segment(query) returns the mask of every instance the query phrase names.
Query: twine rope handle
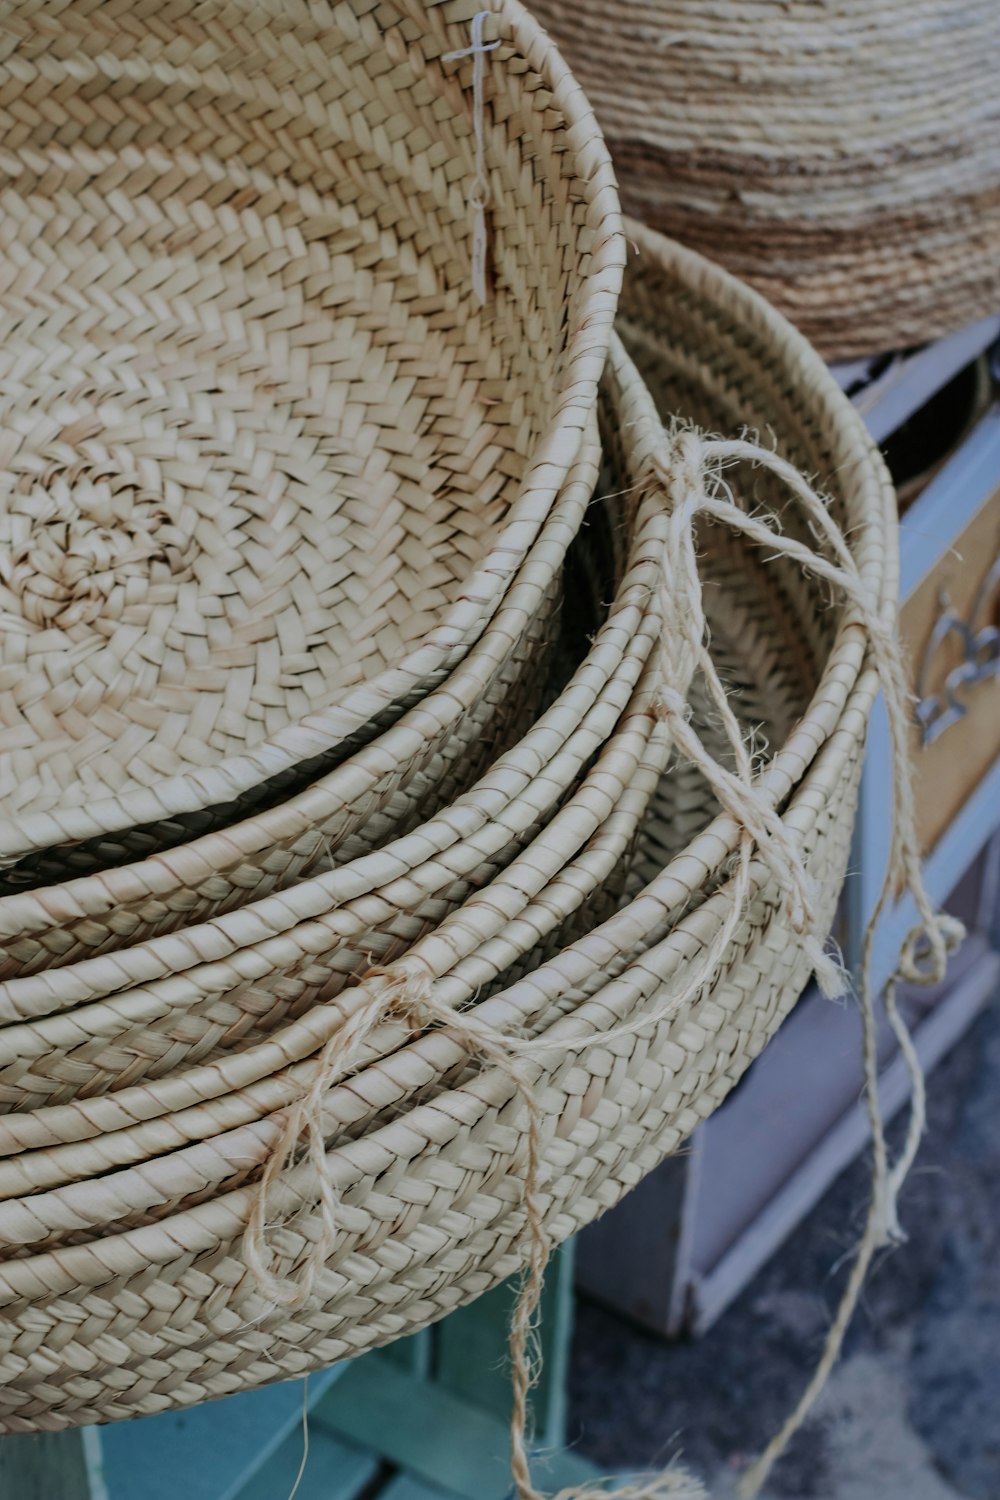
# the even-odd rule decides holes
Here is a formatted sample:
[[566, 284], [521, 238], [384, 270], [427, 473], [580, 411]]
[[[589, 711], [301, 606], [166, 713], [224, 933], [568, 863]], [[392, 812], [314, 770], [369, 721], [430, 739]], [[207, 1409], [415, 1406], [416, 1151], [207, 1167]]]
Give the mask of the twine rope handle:
[[[733, 528], [755, 543], [799, 563], [808, 572], [830, 584], [848, 599], [865, 634], [887, 708], [893, 768], [893, 830], [888, 864], [878, 900], [866, 930], [859, 987], [866, 1100], [872, 1137], [872, 1190], [870, 1207], [850, 1275], [818, 1365], [794, 1410], [745, 1476], [740, 1489], [746, 1497], [758, 1494], [771, 1469], [820, 1396], [838, 1356], [872, 1258], [879, 1248], [901, 1240], [897, 1198], [913, 1161], [925, 1123], [925, 1087], [919, 1059], [895, 999], [898, 981], [933, 983], [943, 979], [948, 957], [964, 936], [960, 922], [934, 911], [923, 881], [917, 832], [908, 739], [908, 687], [897, 637], [868, 591], [846, 542], [822, 498], [793, 466], [770, 450], [745, 440], [705, 440], [691, 431], [672, 434], [652, 464], [670, 494], [679, 484], [693, 497], [683, 501], [687, 522], [699, 514]], [[897, 969], [883, 991], [883, 1005], [912, 1083], [911, 1108], [906, 1143], [890, 1169], [878, 1085], [877, 1025], [873, 987], [873, 943], [876, 926], [889, 901], [901, 887], [911, 892], [920, 921], [905, 941]], [[737, 506], [721, 474], [726, 465], [744, 461], [764, 469], [784, 483], [832, 560]], [[701, 584], [689, 565], [694, 547], [672, 548], [666, 561], [668, 593], [673, 592], [675, 604], [669, 618], [684, 640], [679, 661], [688, 662], [704, 617], [695, 605]], [[805, 872], [798, 849], [775, 840], [769, 829], [757, 846], [788, 895], [790, 918], [806, 916], [809, 945], [820, 942], [820, 934], [808, 934], [809, 907]], [[738, 757], [740, 810], [746, 828], [754, 826], [761, 789], [751, 786]], [[706, 651], [700, 658], [714, 701], [722, 689]], [[674, 694], [663, 698], [675, 733], [679, 722], [676, 683]], [[736, 750], [732, 728], [726, 723], [729, 745]]]
[[471, 56], [473, 60], [473, 122], [475, 137], [475, 175], [467, 197], [473, 216], [473, 241], [471, 263], [472, 292], [481, 307], [486, 303], [486, 271], [487, 247], [486, 209], [491, 195], [485, 163], [485, 104], [484, 99], [485, 55], [501, 46], [499, 41], [483, 43], [483, 25], [492, 13], [484, 9], [476, 14], [470, 25], [471, 38], [469, 47], [444, 54], [442, 61], [458, 61]]
[[[895, 1202], [918, 1146], [924, 1123], [924, 1090], [921, 1066], [894, 997], [898, 981], [937, 982], [962, 934], [961, 924], [934, 912], [923, 884], [915, 820], [908, 740], [907, 689], [898, 641], [866, 587], [848, 547], [821, 496], [780, 455], [747, 441], [706, 439], [691, 429], [667, 433], [645, 479], [663, 494], [669, 509], [663, 572], [663, 680], [658, 704], [678, 752], [699, 766], [740, 829], [736, 868], [726, 887], [729, 905], [715, 937], [685, 981], [640, 1018], [591, 1036], [572, 1039], [521, 1038], [498, 1032], [468, 1010], [457, 1012], [436, 997], [431, 967], [414, 954], [365, 976], [366, 1000], [326, 1042], [304, 1095], [284, 1115], [279, 1139], [267, 1162], [244, 1236], [244, 1260], [258, 1291], [277, 1305], [300, 1306], [308, 1301], [338, 1235], [338, 1202], [327, 1173], [322, 1099], [334, 1083], [357, 1067], [374, 1029], [394, 1017], [418, 1031], [442, 1025], [471, 1052], [492, 1063], [509, 1080], [526, 1111], [522, 1183], [528, 1254], [509, 1335], [512, 1373], [511, 1466], [517, 1500], [545, 1500], [531, 1480], [528, 1456], [529, 1402], [538, 1374], [537, 1316], [544, 1272], [551, 1250], [542, 1194], [543, 1118], [531, 1067], [546, 1051], [582, 1049], [659, 1023], [676, 1012], [712, 980], [747, 910], [752, 853], [762, 858], [785, 896], [790, 922], [826, 990], [840, 994], [848, 979], [823, 948], [801, 853], [754, 776], [751, 759], [711, 655], [697, 563], [695, 528], [699, 516], [730, 527], [775, 556], [785, 556], [847, 597], [864, 632], [885, 699], [893, 754], [895, 814], [889, 862], [878, 903], [866, 931], [859, 991], [867, 1105], [872, 1133], [872, 1192], [869, 1210], [850, 1276], [819, 1363], [796, 1408], [743, 1479], [743, 1494], [754, 1496], [820, 1395], [837, 1357], [872, 1257], [878, 1248], [901, 1238]], [[877, 1028], [872, 978], [874, 928], [889, 899], [902, 884], [911, 891], [920, 917], [883, 996], [885, 1010], [910, 1075], [913, 1093], [906, 1144], [890, 1169], [878, 1089]], [[322, 1229], [290, 1279], [276, 1273], [267, 1243], [268, 1203], [304, 1140], [316, 1183]], [[786, 485], [827, 553], [819, 552], [737, 505], [722, 475], [727, 465], [746, 461], [767, 470]], [[695, 672], [701, 670], [720, 718], [736, 769], [731, 771], [710, 754], [694, 728], [688, 699]], [[620, 1500], [706, 1500], [703, 1487], [676, 1467], [615, 1489]], [[587, 1500], [596, 1492], [589, 1485], [562, 1490], [554, 1500]]]

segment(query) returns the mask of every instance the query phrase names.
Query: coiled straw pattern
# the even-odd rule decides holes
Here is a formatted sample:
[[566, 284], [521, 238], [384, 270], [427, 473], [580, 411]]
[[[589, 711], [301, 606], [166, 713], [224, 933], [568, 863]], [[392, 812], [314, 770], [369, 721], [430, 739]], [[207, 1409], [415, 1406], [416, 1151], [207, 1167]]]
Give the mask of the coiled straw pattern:
[[1000, 10], [992, 0], [879, 0], [826, 0], [821, 4], [786, 5], [780, 0], [537, 0], [535, 11], [557, 41], [592, 100], [614, 157], [626, 209], [638, 219], [715, 258], [758, 289], [799, 327], [828, 358], [845, 358], [923, 343], [997, 311], [1000, 301], [1000, 103], [994, 77], [1000, 38]]
[[[642, 668], [630, 665], [588, 770], [560, 794], [516, 850], [386, 968], [359, 975], [260, 1045], [101, 1094], [4, 1115], [0, 1223], [9, 1250], [0, 1263], [4, 1430], [20, 1431], [162, 1410], [311, 1369], [422, 1326], [532, 1260], [537, 1278], [548, 1247], [608, 1207], [723, 1100], [793, 1003], [818, 956], [803, 937], [826, 931], [845, 869], [867, 717], [877, 688], [865, 632], [849, 599], [751, 530], [762, 515], [779, 515], [787, 542], [840, 566], [802, 517], [782, 470], [741, 457], [719, 475], [742, 502], [748, 529], [705, 516], [696, 522], [699, 593], [715, 655], [693, 666], [688, 724], [710, 759], [689, 768], [661, 707], [671, 575], [644, 591], [651, 632]], [[707, 264], [649, 236], [626, 289], [621, 328], [655, 389], [659, 411], [618, 345], [604, 387], [605, 485], [638, 537], [648, 534], [662, 563], [673, 513], [661, 418], [688, 414], [708, 431], [774, 426], [780, 449], [799, 467], [826, 477], [832, 522], [850, 538], [849, 567], [877, 611], [892, 618], [895, 580], [891, 487], [861, 425], [806, 347], [770, 309]], [[585, 905], [638, 837], [643, 886], [611, 913]], [[325, 959], [312, 948], [320, 912], [258, 952], [310, 954], [321, 986]], [[756, 798], [760, 820], [751, 836], [738, 806], [719, 808], [717, 765]], [[530, 1367], [517, 1347], [515, 1482], [530, 1495], [520, 1459]], [[618, 577], [630, 577], [621, 527], [598, 526], [593, 539], [619, 557]], [[731, 744], [710, 684], [720, 672], [740, 736]], [[779, 873], [795, 867], [806, 877], [797, 907]], [[608, 570], [593, 551], [575, 578]], [[753, 728], [762, 730], [749, 763], [740, 746]]]

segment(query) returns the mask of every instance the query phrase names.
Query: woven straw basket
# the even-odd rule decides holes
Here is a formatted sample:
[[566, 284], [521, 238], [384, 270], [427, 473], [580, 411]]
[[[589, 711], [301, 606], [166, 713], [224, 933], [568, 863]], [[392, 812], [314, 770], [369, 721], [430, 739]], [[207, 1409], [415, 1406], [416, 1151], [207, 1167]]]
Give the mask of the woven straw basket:
[[[49, 0], [7, 0], [0, 8], [0, 123], [3, 145], [0, 311], [0, 470], [0, 861], [116, 833], [110, 864], [234, 819], [233, 801], [314, 779], [436, 687], [481, 636], [538, 539], [584, 443], [610, 335], [622, 255], [615, 184], [593, 116], [551, 44], [514, 0], [489, 18], [490, 51], [466, 61], [472, 8], [460, 2], [244, 0], [66, 3], [53, 24]], [[488, 191], [491, 285], [483, 306], [472, 285], [478, 124]], [[512, 667], [532, 668], [531, 635], [510, 658], [502, 705], [516, 705]], [[487, 108], [473, 116], [472, 68], [483, 66]]]
[[992, 0], [878, 0], [835, 0], [791, 6], [772, 0], [537, 0], [534, 11], [555, 38], [592, 101], [615, 161], [625, 208], [637, 218], [714, 257], [762, 291], [830, 358], [846, 358], [925, 342], [1000, 309], [1000, 92], [996, 85], [996, 60], [1000, 47], [1000, 7]]
[[[547, 1232], [558, 1241], [608, 1207], [722, 1100], [795, 1000], [811, 965], [768, 862], [752, 858], [750, 896], [720, 962], [705, 975], [704, 950], [731, 919], [732, 860], [742, 832], [696, 775], [677, 765], [661, 778], [671, 754], [666, 722], [654, 711], [670, 639], [659, 639], [615, 733], [645, 716], [651, 726], [625, 791], [606, 749], [578, 786], [605, 784], [608, 824], [620, 802], [633, 822], [655, 787], [658, 817], [643, 829], [643, 858], [656, 875], [628, 904], [538, 962], [537, 943], [579, 911], [587, 850], [545, 873], [546, 836], [579, 801], [575, 788], [510, 865], [412, 946], [398, 971], [349, 986], [313, 1014], [312, 1050], [292, 1069], [277, 1048], [271, 1075], [244, 1089], [226, 1065], [187, 1074], [194, 1090], [143, 1125], [136, 1090], [116, 1123], [91, 1124], [115, 1094], [7, 1117], [0, 1221], [9, 1250], [0, 1265], [2, 1431], [60, 1427], [154, 1412], [299, 1374], [417, 1329], [512, 1273], [525, 1256], [524, 1168], [528, 1086], [542, 1117], [539, 1199]], [[845, 868], [864, 732], [876, 686], [852, 612], [786, 558], [765, 557], [737, 531], [699, 524], [698, 544], [713, 648], [733, 690], [732, 707], [747, 727], [764, 725], [756, 771], [816, 883], [819, 922], [829, 920]], [[683, 412], [712, 429], [773, 426], [782, 453], [805, 470], [822, 474], [874, 602], [891, 615], [895, 582], [891, 488], [859, 421], [808, 347], [762, 301], [698, 258], [642, 235], [644, 255], [626, 288], [621, 331], [647, 373], [663, 416]], [[248, 1266], [247, 1220], [262, 1206], [257, 1167], [277, 1147], [292, 1098], [312, 1081], [322, 1113], [325, 1195], [336, 1195], [336, 1238], [328, 1244], [311, 1160], [282, 1170], [266, 1203], [271, 1273], [290, 1285], [320, 1247], [322, 1263], [308, 1299], [285, 1305], [261, 1294]], [[622, 346], [615, 344], [604, 390], [608, 490], [669, 503], [655, 461], [664, 441], [658, 412]], [[780, 510], [790, 536], [803, 529], [774, 475], [746, 467], [727, 475], [733, 491]], [[413, 1027], [421, 1007], [393, 1009], [393, 999], [415, 971], [431, 977], [436, 1025]], [[526, 1085], [515, 1080], [492, 1042], [469, 1042], [481, 1022], [491, 1038], [521, 1038]], [[316, 1052], [334, 1035], [351, 1035], [349, 1066], [318, 1071]], [[697, 679], [690, 689], [692, 720], [711, 742], [715, 714]], [[101, 1152], [113, 1129], [134, 1154], [106, 1173]], [[50, 1179], [73, 1185], [32, 1192], [57, 1156], [62, 1164]], [[686, 976], [699, 982], [681, 1006], [669, 1001]], [[654, 615], [669, 602], [671, 579], [649, 605]]]

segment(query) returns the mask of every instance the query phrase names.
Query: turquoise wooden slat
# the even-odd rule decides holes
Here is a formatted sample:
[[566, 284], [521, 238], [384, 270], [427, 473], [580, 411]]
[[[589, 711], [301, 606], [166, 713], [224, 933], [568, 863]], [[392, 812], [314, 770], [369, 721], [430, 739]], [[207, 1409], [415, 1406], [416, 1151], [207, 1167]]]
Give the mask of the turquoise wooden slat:
[[[371, 1493], [371, 1486], [381, 1467], [380, 1460], [372, 1453], [333, 1438], [310, 1418], [308, 1454], [300, 1485], [295, 1493], [295, 1500], [356, 1500]], [[286, 1438], [279, 1448], [257, 1471], [248, 1484], [238, 1491], [238, 1500], [287, 1500], [291, 1493], [300, 1467], [303, 1451], [301, 1427]]]
[[[192, 1408], [101, 1428], [104, 1478], [109, 1500], [235, 1500], [255, 1472], [301, 1423], [303, 1395], [302, 1381], [291, 1381]], [[314, 1406], [341, 1372], [341, 1366], [309, 1378], [309, 1405]], [[136, 1484], [141, 1474], [141, 1490]]]
[[0, 1440], [0, 1500], [107, 1500], [100, 1476], [99, 1451], [92, 1432], [70, 1431], [66, 1432], [17, 1435]]
[[[456, 1495], [473, 1497], [477, 1500], [504, 1500], [510, 1485], [505, 1424], [430, 1382], [416, 1382], [377, 1353], [356, 1361], [336, 1393], [338, 1400], [323, 1404], [322, 1415], [317, 1409], [317, 1419], [326, 1428], [351, 1437], [362, 1446], [377, 1448], [389, 1461]], [[470, 1385], [474, 1385], [474, 1373], [470, 1371]]]
[[[451, 1314], [437, 1326], [433, 1370], [435, 1383], [506, 1422], [511, 1407], [511, 1386], [507, 1347], [508, 1330], [517, 1290], [516, 1283], [506, 1283]], [[559, 1446], [565, 1438], [565, 1387], [573, 1318], [573, 1244], [569, 1241], [553, 1257], [546, 1275], [540, 1309], [541, 1376], [533, 1398], [535, 1441], [541, 1447]]]
[[428, 1485], [410, 1475], [401, 1475], [389, 1481], [388, 1485], [379, 1493], [378, 1500], [454, 1500], [446, 1492]]
[[[506, 1500], [510, 1489], [508, 1422], [474, 1404], [479, 1374], [470, 1364], [468, 1384], [470, 1399], [464, 1400], [433, 1381], [420, 1381], [397, 1368], [378, 1351], [355, 1361], [335, 1388], [315, 1409], [314, 1420], [326, 1431], [377, 1451], [402, 1470], [460, 1500]], [[539, 1481], [553, 1491], [596, 1477], [593, 1467], [573, 1453], [559, 1450], [538, 1460]]]
[[434, 1356], [432, 1347], [435, 1330], [431, 1328], [426, 1328], [417, 1333], [395, 1341], [380, 1351], [383, 1356], [415, 1376], [426, 1378], [430, 1376]]

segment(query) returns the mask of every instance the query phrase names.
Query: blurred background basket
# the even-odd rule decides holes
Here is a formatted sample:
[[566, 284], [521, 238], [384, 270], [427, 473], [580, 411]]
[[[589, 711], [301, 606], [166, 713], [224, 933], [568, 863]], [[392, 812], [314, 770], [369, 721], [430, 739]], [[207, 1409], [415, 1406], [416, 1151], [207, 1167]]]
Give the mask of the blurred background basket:
[[790, 6], [779, 0], [742, 0], [721, 6], [713, 0], [537, 0], [534, 10], [553, 35], [594, 105], [615, 161], [626, 211], [711, 256], [764, 293], [831, 360], [921, 344], [995, 312], [1000, 284], [1000, 93], [996, 86], [996, 58], [1000, 49], [1000, 8], [991, 0], [882, 0], [875, 6], [848, 0]]

